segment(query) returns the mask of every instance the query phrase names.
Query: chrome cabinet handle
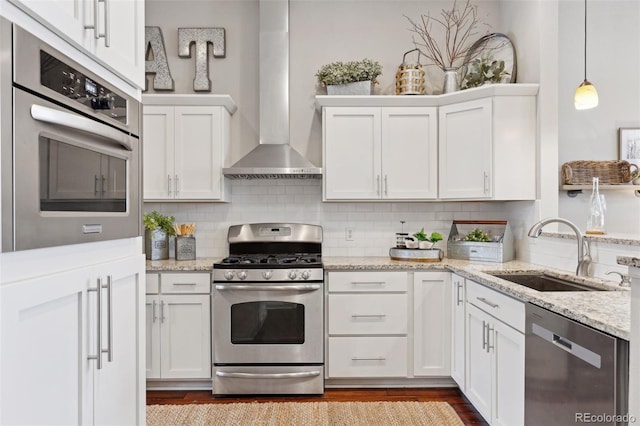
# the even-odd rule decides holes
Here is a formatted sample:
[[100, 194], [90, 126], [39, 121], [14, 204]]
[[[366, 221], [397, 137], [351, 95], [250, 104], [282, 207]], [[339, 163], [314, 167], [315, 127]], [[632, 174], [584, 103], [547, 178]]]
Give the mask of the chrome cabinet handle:
[[172, 179], [170, 175], [167, 176], [168, 183], [168, 187], [167, 185], [168, 191], [168, 195], [171, 196], [172, 194]]
[[301, 378], [318, 376], [322, 373], [319, 371], [298, 372], [290, 373], [262, 373], [264, 374], [256, 373], [226, 372], [220, 371], [216, 371], [216, 376], [220, 377], [237, 378], [277, 379], [296, 378]]
[[101, 175], [101, 195], [104, 196], [105, 192], [105, 187], [106, 179], [104, 175]]
[[484, 194], [488, 194], [489, 192], [489, 176], [487, 172], [484, 172], [484, 181], [483, 186]]
[[460, 282], [456, 282], [456, 287], [457, 291], [456, 296], [456, 305], [459, 306], [463, 301], [460, 296], [460, 292], [462, 285]]
[[156, 312], [156, 302], [157, 301], [153, 300], [152, 305], [152, 322], [155, 322], [157, 319], [158, 318]]
[[98, 20], [98, 4], [99, 0], [93, 0], [94, 7], [93, 8], [93, 24], [84, 26], [85, 29], [93, 29], [94, 33], [94, 36], [96, 40], [100, 38], [98, 32], [97, 24]]
[[100, 36], [105, 38], [105, 47], [110, 47], [110, 0], [100, 0], [98, 1], [103, 1], [105, 5], [105, 13], [104, 22], [105, 26], [104, 33]]
[[378, 174], [376, 178], [377, 184], [377, 195], [379, 196], [381, 193], [381, 188], [380, 175]]
[[484, 303], [493, 308], [499, 308], [499, 305], [494, 303], [490, 301], [485, 298], [481, 297], [476, 297], [477, 299], [478, 300]]
[[[84, 26], [85, 29], [92, 29], [94, 32], [94, 38], [97, 40], [101, 38], [105, 38], [105, 46], [109, 47], [110, 44], [108, 27], [110, 23], [109, 12], [109, 5], [107, 0], [93, 0], [94, 7], [93, 14], [93, 24]], [[105, 3], [105, 33], [99, 33], [98, 25], [99, 11], [99, 3]]]
[[164, 306], [165, 305], [164, 300], [161, 300], [160, 305], [160, 320], [162, 324], [165, 321]]
[[352, 281], [351, 284], [354, 285], [383, 285], [387, 282], [377, 281]]
[[487, 349], [486, 347], [487, 353], [491, 352], [489, 351], [495, 348], [493, 347], [495, 346], [491, 345], [491, 335], [492, 335], [494, 331], [494, 327], [490, 327], [490, 325], [491, 324], [487, 323]]
[[175, 286], [194, 286], [198, 284], [196, 283], [186, 283], [188, 282], [182, 283], [177, 282], [172, 284]]
[[102, 282], [101, 278], [97, 278], [97, 287], [95, 288], [88, 289], [89, 293], [90, 292], [96, 291], [97, 309], [97, 315], [96, 328], [97, 332], [96, 339], [96, 355], [89, 355], [88, 358], [90, 360], [96, 360], [96, 367], [99, 371], [102, 367], [102, 338], [101, 334], [102, 328], [102, 295], [101, 297], [102, 289]]
[[487, 333], [484, 331], [488, 324], [483, 320], [482, 321], [482, 351], [487, 350]]
[[353, 313], [352, 318], [385, 318], [386, 316], [386, 314], [354, 314]]
[[179, 195], [179, 177], [176, 173], [175, 178], [175, 196], [178, 197]]
[[385, 173], [384, 180], [384, 194], [385, 196], [388, 195], [388, 178], [386, 174]]
[[387, 358], [382, 356], [379, 356], [375, 357], [352, 357], [351, 360], [354, 361], [385, 361], [386, 359]]
[[107, 358], [108, 362], [113, 362], [113, 353], [112, 349], [113, 337], [113, 327], [112, 320], [113, 316], [112, 297], [112, 276], [108, 274], [107, 279], [107, 284], [102, 288], [106, 288], [107, 292], [107, 301], [108, 305], [107, 316], [107, 349], [101, 351], [107, 353]]
[[97, 197], [99, 195], [98, 186], [98, 182], [99, 180], [97, 175], [94, 175], [94, 195]]

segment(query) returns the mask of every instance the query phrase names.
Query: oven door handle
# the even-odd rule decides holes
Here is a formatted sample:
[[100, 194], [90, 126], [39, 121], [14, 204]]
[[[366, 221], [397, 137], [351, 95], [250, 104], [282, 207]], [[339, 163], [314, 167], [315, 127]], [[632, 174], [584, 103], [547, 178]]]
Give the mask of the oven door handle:
[[318, 290], [321, 288], [320, 284], [289, 285], [262, 285], [256, 284], [246, 285], [224, 284], [215, 284], [215, 290], [230, 290], [253, 291], [313, 291]]
[[93, 134], [104, 137], [120, 145], [129, 151], [133, 150], [132, 144], [128, 135], [108, 126], [82, 116], [34, 104], [31, 107], [31, 115], [33, 119], [40, 121], [73, 129]]
[[302, 378], [319, 376], [322, 372], [318, 371], [296, 372], [292, 373], [252, 373], [230, 372], [216, 371], [216, 376], [220, 377], [231, 378], [272, 379], [298, 378]]

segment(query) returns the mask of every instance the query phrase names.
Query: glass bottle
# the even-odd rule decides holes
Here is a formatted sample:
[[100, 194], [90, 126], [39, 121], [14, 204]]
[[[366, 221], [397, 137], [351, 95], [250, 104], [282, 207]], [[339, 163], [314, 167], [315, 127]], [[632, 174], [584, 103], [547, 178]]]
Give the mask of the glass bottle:
[[586, 230], [586, 234], [605, 234], [605, 210], [604, 199], [599, 193], [599, 177], [592, 177], [593, 185], [592, 192], [589, 204], [589, 212]]

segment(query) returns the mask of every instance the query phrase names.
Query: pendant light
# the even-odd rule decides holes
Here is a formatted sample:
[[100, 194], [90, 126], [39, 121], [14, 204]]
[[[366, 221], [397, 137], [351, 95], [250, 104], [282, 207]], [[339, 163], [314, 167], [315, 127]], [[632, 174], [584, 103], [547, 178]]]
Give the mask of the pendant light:
[[584, 39], [584, 80], [576, 90], [574, 98], [574, 105], [577, 110], [582, 110], [594, 108], [598, 105], [598, 94], [595, 87], [587, 79], [586, 71], [587, 69], [587, 0], [584, 1], [584, 30], [585, 34]]

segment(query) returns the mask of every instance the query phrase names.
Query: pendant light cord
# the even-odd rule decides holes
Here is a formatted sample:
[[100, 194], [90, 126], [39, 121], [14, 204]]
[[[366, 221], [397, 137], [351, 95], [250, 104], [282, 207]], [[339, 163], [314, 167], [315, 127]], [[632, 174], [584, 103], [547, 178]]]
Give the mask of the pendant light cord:
[[585, 0], [584, 3], [584, 80], [587, 81], [587, 0]]

